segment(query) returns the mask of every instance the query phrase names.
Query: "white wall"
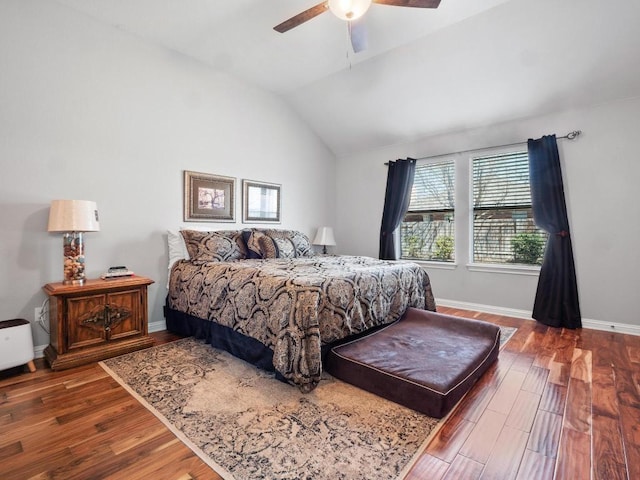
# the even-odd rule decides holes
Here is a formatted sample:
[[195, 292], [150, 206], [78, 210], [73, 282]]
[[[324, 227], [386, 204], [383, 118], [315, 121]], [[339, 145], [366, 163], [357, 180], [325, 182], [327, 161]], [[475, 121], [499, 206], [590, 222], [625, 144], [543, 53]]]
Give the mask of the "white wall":
[[[143, 43], [136, 38], [52, 2], [42, 1], [4, 0], [0, 3], [0, 294], [0, 319], [25, 318], [33, 321], [33, 310], [45, 299], [41, 286], [62, 279], [62, 236], [46, 233], [49, 201], [59, 198], [95, 200], [101, 215], [101, 232], [87, 234], [86, 253], [89, 277], [96, 277], [111, 265], [122, 264], [157, 281], [149, 290], [150, 322], [162, 322], [167, 269], [166, 229], [182, 226], [182, 171], [190, 170], [237, 177], [237, 224], [197, 224], [214, 229], [241, 227], [240, 179], [245, 178], [282, 184], [282, 228], [295, 228], [313, 236], [316, 226], [334, 223], [335, 200], [334, 189], [335, 159], [328, 149], [279, 98], [205, 67], [185, 57]], [[48, 335], [38, 327], [34, 327], [35, 345], [48, 344]]]
[[[640, 116], [640, 97], [611, 103], [457, 133], [447, 134], [337, 159], [337, 195], [339, 207], [336, 224], [341, 253], [377, 256], [379, 232], [384, 196], [387, 169], [383, 162], [398, 158], [419, 157], [516, 142], [553, 133], [559, 136], [577, 128], [584, 133], [575, 141], [559, 140], [559, 147], [565, 183], [565, 191], [574, 251], [583, 319], [640, 326], [636, 300], [640, 284], [638, 273], [640, 269], [640, 203], [637, 198], [640, 170], [636, 141], [638, 120]], [[531, 312], [538, 277], [469, 271], [466, 267], [468, 259], [468, 237], [455, 247], [458, 264], [454, 271], [428, 268], [436, 298]]]

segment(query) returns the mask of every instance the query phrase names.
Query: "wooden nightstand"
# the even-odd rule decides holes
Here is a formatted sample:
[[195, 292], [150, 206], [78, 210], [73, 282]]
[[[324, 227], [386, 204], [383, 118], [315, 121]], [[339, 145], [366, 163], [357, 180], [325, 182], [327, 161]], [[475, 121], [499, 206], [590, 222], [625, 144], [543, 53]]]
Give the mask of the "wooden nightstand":
[[60, 283], [50, 283], [43, 287], [50, 300], [49, 312], [50, 324], [50, 344], [44, 351], [44, 355], [53, 370], [60, 370], [119, 355], [151, 346], [155, 343], [148, 333], [147, 286], [155, 282], [151, 279], [139, 276], [132, 276], [105, 280], [99, 279], [87, 280], [84, 285], [64, 285]]

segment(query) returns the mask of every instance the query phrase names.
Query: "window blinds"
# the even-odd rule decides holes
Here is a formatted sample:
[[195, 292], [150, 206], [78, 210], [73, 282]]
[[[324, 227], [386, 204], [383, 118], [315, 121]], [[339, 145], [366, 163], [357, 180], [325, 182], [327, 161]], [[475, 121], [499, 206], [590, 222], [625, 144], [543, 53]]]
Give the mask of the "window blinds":
[[409, 208], [409, 212], [438, 211], [454, 210], [454, 162], [451, 161], [436, 163], [417, 163]]
[[473, 193], [474, 209], [517, 208], [527, 207], [531, 205], [528, 158], [527, 152], [518, 152], [508, 154], [477, 157], [473, 159]]

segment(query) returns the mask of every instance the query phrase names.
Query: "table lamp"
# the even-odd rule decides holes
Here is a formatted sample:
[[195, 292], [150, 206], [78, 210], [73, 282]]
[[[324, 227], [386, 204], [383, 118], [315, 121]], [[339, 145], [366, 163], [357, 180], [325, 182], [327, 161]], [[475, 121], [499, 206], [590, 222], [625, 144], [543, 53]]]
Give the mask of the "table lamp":
[[313, 242], [314, 245], [323, 245], [323, 254], [327, 254], [327, 246], [335, 246], [336, 244], [332, 228], [324, 226], [325, 227], [319, 227], [316, 235]]
[[100, 231], [98, 212], [96, 203], [92, 201], [78, 200], [52, 200], [50, 209], [48, 227], [48, 232], [64, 232], [63, 238], [64, 264], [64, 277], [63, 284], [72, 285], [83, 285], [85, 280], [85, 265], [83, 232]]

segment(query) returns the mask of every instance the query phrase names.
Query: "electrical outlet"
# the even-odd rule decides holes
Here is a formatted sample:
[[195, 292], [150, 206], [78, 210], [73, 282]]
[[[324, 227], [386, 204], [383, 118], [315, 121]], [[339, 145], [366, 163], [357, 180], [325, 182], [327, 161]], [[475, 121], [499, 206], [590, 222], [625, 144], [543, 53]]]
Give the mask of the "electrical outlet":
[[34, 313], [35, 321], [39, 323], [40, 322], [42, 321], [48, 324], [48, 320], [49, 314], [48, 308], [36, 307], [34, 311]]
[[49, 334], [49, 313], [48, 308], [44, 307], [36, 307], [34, 311], [35, 323], [39, 325], [44, 330]]

